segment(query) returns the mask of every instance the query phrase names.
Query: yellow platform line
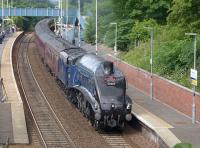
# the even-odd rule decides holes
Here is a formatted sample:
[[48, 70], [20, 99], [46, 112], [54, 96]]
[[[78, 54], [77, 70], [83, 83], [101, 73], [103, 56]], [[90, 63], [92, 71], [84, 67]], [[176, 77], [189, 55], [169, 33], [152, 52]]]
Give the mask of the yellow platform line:
[[135, 103], [133, 103], [132, 114], [139, 120], [147, 126], [156, 132], [159, 137], [170, 147], [172, 147], [176, 144], [181, 142], [169, 129], [174, 127], [165, 121], [153, 114], [146, 109], [139, 105]]

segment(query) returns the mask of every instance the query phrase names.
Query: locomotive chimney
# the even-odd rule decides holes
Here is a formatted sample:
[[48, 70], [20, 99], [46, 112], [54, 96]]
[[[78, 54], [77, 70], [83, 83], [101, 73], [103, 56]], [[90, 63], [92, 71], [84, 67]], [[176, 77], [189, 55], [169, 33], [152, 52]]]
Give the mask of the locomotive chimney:
[[106, 62], [105, 61], [103, 65], [104, 69], [104, 73], [107, 75], [110, 75], [114, 73], [114, 67], [113, 62], [107, 61]]

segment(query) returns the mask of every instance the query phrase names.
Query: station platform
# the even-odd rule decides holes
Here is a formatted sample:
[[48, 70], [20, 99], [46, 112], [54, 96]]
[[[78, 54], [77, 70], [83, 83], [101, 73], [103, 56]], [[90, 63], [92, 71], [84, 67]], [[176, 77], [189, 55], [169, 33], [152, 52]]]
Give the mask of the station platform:
[[17, 32], [8, 38], [5, 44], [0, 50], [2, 50], [1, 63], [0, 72], [1, 70], [1, 78], [3, 78], [3, 82], [4, 90], [6, 94], [6, 100], [0, 103], [0, 143], [5, 143], [7, 142], [15, 144], [24, 144], [29, 142], [28, 138], [26, 125], [24, 112], [23, 103], [20, 95], [18, 89], [14, 75], [12, 61], [12, 48], [14, 43], [16, 39], [22, 32]]
[[132, 98], [134, 103], [132, 113], [141, 121], [156, 132], [160, 137], [169, 147], [173, 147], [176, 144], [181, 142], [184, 143], [190, 143], [196, 148], [200, 148], [200, 123], [192, 124], [192, 119], [172, 108], [171, 107], [156, 100], [151, 100], [150, 97], [145, 94], [130, 84], [127, 91], [128, 96]]
[[[169, 106], [160, 102], [157, 100], [151, 100], [149, 96], [136, 88], [132, 85], [130, 83], [127, 90], [127, 94], [133, 101], [132, 114], [139, 120], [154, 131], [165, 143], [168, 147], [172, 148], [174, 146], [178, 143], [188, 143], [192, 144], [195, 148], [200, 148], [200, 123], [192, 124], [192, 119], [189, 117]], [[99, 55], [101, 55], [105, 56], [109, 54], [109, 55], [113, 55], [113, 51], [112, 49], [104, 48], [104, 46], [98, 46], [98, 51]], [[95, 46], [91, 46], [90, 44], [82, 43], [82, 48], [95, 52]]]

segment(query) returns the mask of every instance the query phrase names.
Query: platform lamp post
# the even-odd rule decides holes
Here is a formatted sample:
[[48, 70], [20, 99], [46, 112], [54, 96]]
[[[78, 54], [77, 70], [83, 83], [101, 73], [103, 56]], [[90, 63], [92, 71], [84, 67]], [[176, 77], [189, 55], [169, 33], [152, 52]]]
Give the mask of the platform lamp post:
[[97, 0], [96, 1], [96, 56], [98, 53], [98, 44], [97, 46], [98, 41], [97, 36], [98, 38], [98, 31], [97, 33], [98, 29], [98, 25], [97, 22], [98, 24], [97, 19], [97, 13], [98, 15], [97, 10]]
[[4, 30], [4, 1], [2, 0], [2, 33]]
[[68, 17], [69, 17], [68, 7], [69, 9], [68, 4], [68, 0], [66, 0], [66, 11], [67, 9], [66, 14], [66, 23], [68, 26], [68, 19], [69, 21]]
[[[58, 7], [61, 11], [61, 0], [59, 0], [58, 3]], [[61, 13], [60, 11], [58, 20], [59, 24], [61, 24], [60, 19], [61, 21]], [[59, 26], [58, 25], [58, 27], [59, 27]], [[59, 28], [58, 29], [59, 31]]]
[[66, 36], [68, 40], [68, 0], [66, 0]]
[[150, 97], [152, 101], [153, 99], [153, 35], [154, 35], [153, 31], [153, 27], [144, 27], [144, 28], [149, 30], [150, 32], [151, 39], [150, 46], [150, 60], [151, 72], [150, 76], [151, 75], [150, 90]]
[[62, 35], [62, 13], [63, 15], [62, 10], [63, 12], [62, 7], [62, 0], [59, 0], [59, 5], [60, 13], [59, 18], [60, 32], [61, 37]]
[[81, 46], [80, 43], [81, 42], [80, 39], [80, 12], [81, 14], [80, 9], [80, 0], [78, 0], [78, 9], [79, 17], [78, 15], [79, 19], [78, 30], [78, 36], [79, 48]]
[[63, 6], [62, 2], [64, 1], [61, 0], [61, 24], [60, 22], [61, 26], [61, 36], [62, 38], [63, 25]]
[[117, 23], [115, 22], [113, 22], [109, 24], [114, 25], [115, 25], [116, 29], [115, 30], [115, 40], [114, 53], [115, 57], [117, 54], [117, 34], [118, 30], [117, 32], [118, 27], [117, 29]]
[[196, 50], [197, 46], [196, 48], [197, 44], [197, 33], [185, 33], [185, 35], [192, 36], [194, 37], [194, 66], [193, 68], [195, 69], [191, 69], [191, 76], [193, 88], [193, 92], [192, 103], [192, 123], [195, 124], [196, 120], [196, 111], [195, 96], [195, 88], [197, 85], [197, 78], [196, 63]]

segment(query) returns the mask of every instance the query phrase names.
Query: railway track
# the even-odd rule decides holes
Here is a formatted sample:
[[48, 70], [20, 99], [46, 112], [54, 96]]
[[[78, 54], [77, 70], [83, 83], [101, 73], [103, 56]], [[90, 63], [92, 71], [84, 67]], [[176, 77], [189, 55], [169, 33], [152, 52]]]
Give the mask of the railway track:
[[[32, 110], [28, 114], [28, 119], [30, 115], [32, 116], [31, 121], [29, 118], [26, 124], [33, 124], [37, 132], [33, 131], [33, 127], [31, 127], [31, 131], [29, 132], [32, 137], [32, 143], [36, 143], [38, 148], [38, 141], [45, 147], [78, 147], [82, 148], [95, 147], [108, 148], [106, 147], [117, 148], [128, 148], [135, 147], [133, 148], [148, 147], [157, 147], [147, 140], [136, 131], [130, 128], [124, 132], [101, 132], [100, 134], [93, 129], [88, 123], [87, 119], [83, 117], [81, 113], [76, 109], [67, 101], [64, 98], [64, 94], [55, 82], [53, 77], [47, 72], [44, 66], [41, 62], [38, 53], [37, 47], [32, 48], [35, 44], [33, 43], [32, 34], [26, 34], [22, 39], [19, 44], [18, 50], [17, 70], [19, 79], [24, 97], [28, 105], [27, 110]], [[36, 132], [40, 140], [35, 136]], [[29, 46], [31, 44], [31, 49]]]
[[132, 148], [132, 147], [131, 145], [127, 143], [122, 134], [103, 134], [102, 136], [111, 148]]
[[27, 105], [29, 109], [38, 132], [39, 136], [44, 147], [53, 147], [51, 148], [60, 147], [76, 147], [74, 143], [56, 115], [54, 111], [43, 92], [42, 91], [35, 78], [27, 55], [27, 51], [29, 46], [29, 44], [33, 35], [31, 34], [25, 34], [25, 36], [21, 39], [19, 47], [17, 64], [18, 74]]

